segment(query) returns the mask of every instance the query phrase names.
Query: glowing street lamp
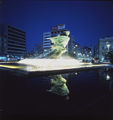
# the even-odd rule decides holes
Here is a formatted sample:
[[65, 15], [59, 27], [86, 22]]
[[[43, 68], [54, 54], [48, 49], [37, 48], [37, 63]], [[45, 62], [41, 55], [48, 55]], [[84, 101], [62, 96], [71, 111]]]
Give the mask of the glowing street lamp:
[[108, 50], [109, 53], [110, 44], [105, 45], [107, 46]]

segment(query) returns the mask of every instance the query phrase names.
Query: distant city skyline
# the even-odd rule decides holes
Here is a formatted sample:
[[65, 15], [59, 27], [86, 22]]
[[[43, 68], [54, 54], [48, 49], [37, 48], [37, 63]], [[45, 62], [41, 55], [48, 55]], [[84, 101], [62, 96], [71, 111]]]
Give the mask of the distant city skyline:
[[108, 36], [113, 36], [113, 14], [112, 16], [113, 10], [113, 2], [108, 1], [110, 2], [105, 1], [101, 2], [97, 1], [91, 1], [93, 2], [87, 1], [79, 1], [81, 2], [75, 1], [48, 1], [28, 0], [3, 0], [0, 9], [0, 18], [0, 23], [5, 23], [13, 26], [23, 30], [26, 32], [27, 50], [30, 51], [36, 46], [34, 45], [41, 44], [42, 42], [42, 36], [44, 32], [50, 32], [51, 27], [60, 24], [65, 24], [68, 31], [69, 29], [71, 33], [79, 44], [83, 46], [87, 46], [91, 47], [95, 45], [101, 37], [102, 38]]

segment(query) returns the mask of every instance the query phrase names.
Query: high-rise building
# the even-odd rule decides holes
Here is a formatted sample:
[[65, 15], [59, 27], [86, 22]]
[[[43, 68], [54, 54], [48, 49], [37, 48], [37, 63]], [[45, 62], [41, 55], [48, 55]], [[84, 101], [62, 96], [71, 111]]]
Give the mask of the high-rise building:
[[94, 59], [99, 59], [99, 48], [98, 50], [99, 47], [97, 43], [94, 47], [93, 54]]
[[43, 54], [43, 49], [42, 45], [37, 44], [34, 48], [33, 51], [34, 56], [37, 57], [42, 54]]
[[43, 35], [43, 51], [44, 53], [51, 49], [51, 40], [49, 39], [47, 39], [51, 37], [51, 32], [44, 32]]
[[76, 44], [74, 40], [74, 37], [72, 35], [68, 35], [70, 36], [70, 40], [69, 40], [67, 48], [68, 52], [68, 53], [70, 56], [74, 56], [73, 51], [74, 53], [75, 44]]
[[23, 56], [26, 52], [26, 33], [24, 31], [9, 25], [5, 24], [0, 24], [0, 55], [4, 56], [3, 55], [7, 56], [5, 55], [19, 56]]
[[65, 25], [66, 24], [59, 24], [59, 25], [51, 27], [51, 35], [52, 37], [63, 34], [64, 32], [65, 30], [66, 32]]
[[107, 53], [111, 51], [112, 49], [113, 51], [113, 37], [107, 37], [100, 39], [98, 45], [98, 55], [99, 53], [98, 57], [99, 55], [99, 59], [101, 62], [105, 62], [109, 61], [108, 56], [107, 58]]

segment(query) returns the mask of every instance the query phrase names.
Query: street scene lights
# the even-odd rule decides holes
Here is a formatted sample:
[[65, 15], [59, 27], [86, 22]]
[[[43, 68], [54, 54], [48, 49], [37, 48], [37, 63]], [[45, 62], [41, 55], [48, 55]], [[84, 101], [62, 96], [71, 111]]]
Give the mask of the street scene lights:
[[76, 43], [75, 47], [79, 46], [77, 45]]
[[108, 51], [109, 53], [110, 44], [105, 45], [107, 46]]

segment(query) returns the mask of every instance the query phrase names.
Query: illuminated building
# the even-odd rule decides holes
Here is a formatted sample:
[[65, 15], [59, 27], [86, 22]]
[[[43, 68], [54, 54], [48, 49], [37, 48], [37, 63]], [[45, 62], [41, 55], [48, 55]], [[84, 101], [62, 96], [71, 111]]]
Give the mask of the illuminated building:
[[52, 37], [63, 34], [64, 32], [65, 30], [66, 32], [65, 25], [66, 24], [59, 24], [59, 25], [51, 27], [51, 35]]
[[109, 62], [109, 60], [107, 56], [107, 53], [111, 51], [112, 49], [113, 51], [113, 37], [107, 37], [100, 39], [98, 45], [98, 52], [99, 56], [98, 54], [100, 62]]
[[76, 57], [77, 52], [78, 54], [79, 45], [76, 41], [75, 43], [75, 40], [73, 36], [71, 34], [70, 36], [70, 40], [68, 44], [68, 54], [73, 57]]
[[19, 29], [6, 24], [0, 24], [0, 37], [1, 35], [0, 42], [0, 55], [5, 56], [16, 56], [20, 57], [24, 56], [24, 55], [26, 52], [26, 33], [22, 30]]
[[51, 32], [44, 32], [43, 35], [43, 51], [44, 53], [48, 52], [51, 48], [51, 40], [46, 38], [50, 38], [51, 36]]
[[90, 48], [86, 46], [84, 48], [83, 46], [82, 58], [83, 56], [83, 61], [87, 62], [91, 62], [92, 60], [92, 52], [91, 48]]
[[95, 60], [99, 59], [99, 53], [98, 44], [94, 46], [94, 54], [93, 55]]

